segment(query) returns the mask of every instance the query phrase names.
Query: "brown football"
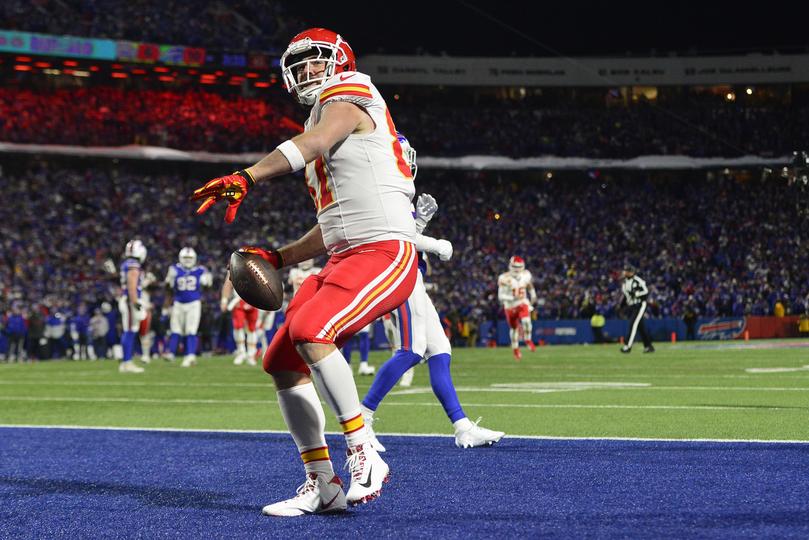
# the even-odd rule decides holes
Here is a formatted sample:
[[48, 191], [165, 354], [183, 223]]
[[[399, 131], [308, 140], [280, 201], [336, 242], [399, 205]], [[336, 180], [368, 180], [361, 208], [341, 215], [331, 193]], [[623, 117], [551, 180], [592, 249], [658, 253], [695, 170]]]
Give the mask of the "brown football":
[[230, 260], [230, 275], [233, 286], [240, 297], [249, 304], [257, 308], [268, 311], [275, 311], [281, 308], [283, 301], [283, 286], [280, 275], [277, 269], [258, 254], [238, 251], [232, 253]]

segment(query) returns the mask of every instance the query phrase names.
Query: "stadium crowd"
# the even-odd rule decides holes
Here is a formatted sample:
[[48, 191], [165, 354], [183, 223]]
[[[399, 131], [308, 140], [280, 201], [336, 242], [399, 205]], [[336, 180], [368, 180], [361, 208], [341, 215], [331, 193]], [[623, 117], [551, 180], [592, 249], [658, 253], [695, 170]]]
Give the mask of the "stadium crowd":
[[[420, 155], [451, 156], [475, 154], [520, 157], [551, 155], [563, 157], [628, 158], [644, 155], [682, 155], [706, 157], [750, 155], [787, 156], [794, 148], [809, 147], [809, 107], [756, 107], [718, 103], [672, 109], [640, 104], [629, 107], [533, 107], [511, 102], [474, 108], [462, 105], [425, 107], [395, 102], [390, 105], [399, 129], [417, 142]], [[198, 90], [156, 90], [101, 87], [46, 90], [0, 88], [0, 140], [11, 142], [111, 146], [141, 144], [179, 149], [237, 153], [268, 150], [300, 129], [304, 115], [279, 88], [273, 88], [256, 98]], [[458, 133], [475, 134], [469, 137], [457, 137]]]
[[256, 0], [234, 0], [226, 2], [211, 0], [196, 0], [192, 2], [177, 0], [139, 0], [135, 2], [124, 0], [4, 0], [0, 5], [0, 28], [12, 30], [119, 40], [143, 41], [151, 43], [185, 45], [228, 50], [249, 50], [276, 51], [286, 45], [287, 40], [306, 24], [285, 9], [282, 2], [260, 2]]
[[[448, 263], [433, 261], [431, 278], [435, 305], [446, 319], [480, 322], [500, 317], [495, 280], [512, 254], [522, 254], [534, 276], [539, 299], [537, 316], [551, 319], [578, 318], [589, 303], [608, 317], [616, 316], [621, 293], [612, 273], [628, 262], [641, 269], [651, 289], [651, 316], [680, 317], [690, 309], [702, 316], [771, 315], [779, 300], [788, 313], [803, 313], [809, 284], [809, 253], [799, 232], [809, 229], [808, 216], [785, 182], [717, 173], [707, 180], [703, 172], [659, 179], [648, 173], [569, 173], [548, 178], [540, 173], [475, 172], [422, 169], [417, 180], [418, 191], [433, 193], [441, 206], [427, 233], [453, 241], [456, 256]], [[100, 162], [94, 165], [33, 160], [23, 166], [9, 163], [0, 177], [8, 204], [0, 206], [0, 295], [7, 333], [35, 313], [47, 318], [58, 312], [65, 316], [113, 302], [119, 291], [117, 268], [125, 242], [134, 237], [142, 238], [149, 251], [145, 268], [161, 280], [184, 244], [193, 246], [218, 279], [204, 301], [215, 312], [225, 262], [231, 250], [242, 244], [277, 245], [297, 237], [313, 225], [315, 218], [302, 178], [289, 178], [268, 184], [252, 192], [234, 225], [226, 226], [217, 212], [195, 220], [187, 196], [201, 179], [222, 171], [215, 167]]]

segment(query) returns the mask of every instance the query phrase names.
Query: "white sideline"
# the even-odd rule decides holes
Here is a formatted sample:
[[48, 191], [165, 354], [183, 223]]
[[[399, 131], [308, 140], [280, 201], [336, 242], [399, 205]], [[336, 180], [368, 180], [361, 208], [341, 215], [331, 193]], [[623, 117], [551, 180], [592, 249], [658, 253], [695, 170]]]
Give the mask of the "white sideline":
[[[537, 435], [513, 435], [507, 434], [505, 438], [512, 439], [539, 440], [602, 441], [658, 442], [671, 443], [685, 442], [702, 443], [744, 443], [767, 444], [809, 444], [809, 440], [728, 439], [698, 438], [654, 438], [632, 437], [572, 437]], [[211, 433], [250, 434], [288, 434], [288, 431], [276, 430], [240, 430], [218, 429], [166, 428], [141, 427], [97, 426], [65, 425], [0, 424], [0, 429], [46, 429], [79, 430], [139, 431], [166, 432]], [[381, 436], [414, 437], [454, 437], [445, 433], [385, 433]], [[339, 432], [327, 432], [328, 435], [343, 435]]]

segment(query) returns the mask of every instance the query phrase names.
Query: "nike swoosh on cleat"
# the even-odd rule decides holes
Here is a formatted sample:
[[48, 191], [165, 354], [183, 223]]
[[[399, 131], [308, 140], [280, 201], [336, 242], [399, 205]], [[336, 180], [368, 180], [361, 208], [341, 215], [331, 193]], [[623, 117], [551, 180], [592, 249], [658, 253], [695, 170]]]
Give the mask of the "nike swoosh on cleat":
[[362, 483], [359, 483], [360, 486], [365, 488], [369, 488], [371, 485], [372, 465], [369, 469], [369, 473], [366, 482]]
[[320, 511], [321, 510], [327, 510], [334, 502], [339, 495], [340, 494], [339, 492], [335, 494], [335, 495], [329, 502], [324, 505], [321, 505]]

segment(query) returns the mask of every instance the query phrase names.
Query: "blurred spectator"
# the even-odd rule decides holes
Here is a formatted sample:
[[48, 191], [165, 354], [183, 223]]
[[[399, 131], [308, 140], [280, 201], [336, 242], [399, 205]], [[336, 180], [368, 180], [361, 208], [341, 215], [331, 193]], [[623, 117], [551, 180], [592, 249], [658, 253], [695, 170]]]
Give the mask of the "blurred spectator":
[[106, 337], [109, 331], [109, 324], [106, 317], [102, 313], [101, 309], [97, 308], [94, 312], [94, 314], [89, 323], [89, 331], [95, 355], [98, 359], [107, 359], [107, 348]]

